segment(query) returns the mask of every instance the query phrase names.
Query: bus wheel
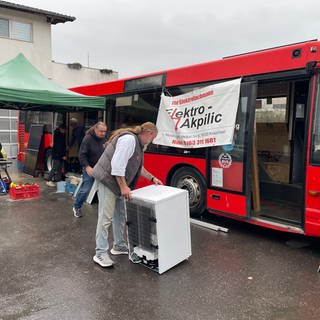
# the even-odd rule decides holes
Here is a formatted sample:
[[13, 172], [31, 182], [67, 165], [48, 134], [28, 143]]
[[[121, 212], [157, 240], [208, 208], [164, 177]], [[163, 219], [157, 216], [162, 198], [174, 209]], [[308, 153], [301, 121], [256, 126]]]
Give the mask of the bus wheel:
[[46, 150], [45, 155], [45, 169], [46, 171], [50, 171], [52, 168], [52, 148], [50, 148]]
[[206, 208], [206, 185], [205, 181], [203, 177], [196, 169], [189, 167], [184, 167], [177, 170], [173, 175], [170, 184], [171, 186], [176, 187], [187, 190], [189, 194], [189, 199], [190, 215], [193, 217], [197, 217], [201, 216], [204, 212]]

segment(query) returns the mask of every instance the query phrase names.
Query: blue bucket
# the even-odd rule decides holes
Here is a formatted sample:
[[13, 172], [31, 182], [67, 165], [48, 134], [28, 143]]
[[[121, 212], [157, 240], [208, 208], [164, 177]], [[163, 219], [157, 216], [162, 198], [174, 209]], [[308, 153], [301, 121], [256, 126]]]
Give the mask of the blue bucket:
[[55, 192], [60, 193], [65, 192], [66, 184], [66, 182], [64, 181], [59, 181], [59, 183], [58, 181], [56, 185], [57, 187], [57, 191]]

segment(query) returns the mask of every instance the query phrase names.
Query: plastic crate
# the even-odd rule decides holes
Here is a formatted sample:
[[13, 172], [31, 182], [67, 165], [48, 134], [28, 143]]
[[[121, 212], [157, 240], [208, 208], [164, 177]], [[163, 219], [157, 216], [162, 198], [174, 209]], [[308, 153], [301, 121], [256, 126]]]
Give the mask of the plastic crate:
[[38, 198], [40, 195], [40, 187], [38, 184], [34, 184], [32, 185], [24, 185], [12, 187], [10, 188], [9, 193], [11, 199], [16, 200], [26, 199], [33, 198]]
[[25, 153], [23, 152], [19, 152], [17, 155], [17, 159], [18, 161], [23, 163], [25, 160]]
[[56, 183], [57, 191], [55, 192], [60, 193], [66, 192], [66, 181], [60, 181]]

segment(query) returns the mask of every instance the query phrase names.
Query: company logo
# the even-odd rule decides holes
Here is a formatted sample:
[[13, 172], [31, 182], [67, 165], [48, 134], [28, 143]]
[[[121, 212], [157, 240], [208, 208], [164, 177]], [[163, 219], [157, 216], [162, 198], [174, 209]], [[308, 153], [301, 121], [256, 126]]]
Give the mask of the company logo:
[[232, 163], [232, 159], [230, 155], [231, 154], [225, 153], [221, 153], [223, 154], [220, 154], [218, 159], [220, 167], [224, 168], [228, 168], [230, 167]]
[[[220, 123], [222, 120], [222, 114], [212, 111], [213, 106], [209, 105], [208, 106], [202, 105], [201, 99], [207, 98], [214, 95], [214, 90], [209, 90], [204, 92], [197, 95], [192, 95], [188, 97], [184, 98], [172, 98], [170, 101], [170, 105], [166, 107], [166, 111], [175, 124], [175, 130], [186, 128], [188, 129], [193, 128], [199, 130], [201, 127], [215, 123]], [[200, 104], [198, 106], [192, 105], [196, 102]]]

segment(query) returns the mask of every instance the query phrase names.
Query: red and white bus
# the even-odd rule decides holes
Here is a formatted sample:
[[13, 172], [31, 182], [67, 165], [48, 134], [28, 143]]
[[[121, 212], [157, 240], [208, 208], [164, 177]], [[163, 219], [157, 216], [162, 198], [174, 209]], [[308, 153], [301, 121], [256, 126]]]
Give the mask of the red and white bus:
[[[88, 95], [106, 96], [107, 100], [106, 110], [109, 129], [151, 121], [156, 122], [160, 99], [160, 94], [164, 91], [173, 96], [179, 95], [201, 87], [241, 77], [240, 99], [236, 120], [233, 149], [229, 149], [224, 146], [194, 149], [185, 149], [151, 145], [145, 156], [145, 166], [153, 172], [168, 185], [187, 189], [189, 193], [191, 215], [200, 215], [206, 210], [211, 213], [240, 220], [269, 228], [320, 237], [320, 43], [317, 39], [304, 42], [228, 57], [219, 60], [110, 82], [84, 86], [70, 89], [77, 92]], [[216, 186], [212, 178], [214, 167], [222, 169], [222, 186]], [[229, 167], [222, 168], [219, 161], [226, 153], [232, 161]], [[147, 181], [140, 181], [140, 186], [147, 185]]]
[[[81, 112], [57, 112], [37, 111], [33, 111], [20, 111], [18, 121], [18, 153], [17, 158], [20, 162], [24, 162], [26, 152], [29, 140], [29, 136], [31, 125], [44, 124], [44, 131], [39, 152], [39, 160], [41, 167], [45, 170], [51, 170], [52, 159], [53, 131], [62, 123], [68, 124], [70, 118], [76, 118], [79, 122], [82, 125], [86, 128], [90, 127], [98, 121], [104, 121], [104, 112], [100, 110]], [[68, 135], [68, 140], [70, 140], [70, 127], [67, 131]]]

